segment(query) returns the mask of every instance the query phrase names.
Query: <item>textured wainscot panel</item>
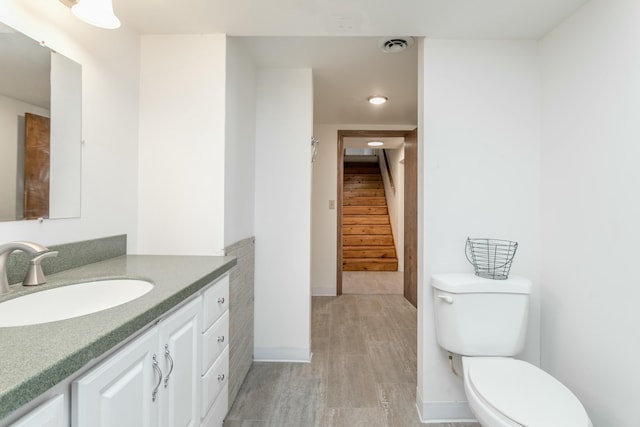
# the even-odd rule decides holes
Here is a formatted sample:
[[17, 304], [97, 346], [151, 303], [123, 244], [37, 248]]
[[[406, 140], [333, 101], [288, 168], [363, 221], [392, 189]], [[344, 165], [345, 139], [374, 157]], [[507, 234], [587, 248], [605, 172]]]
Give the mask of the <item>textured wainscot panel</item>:
[[254, 321], [254, 270], [255, 238], [251, 237], [233, 244], [225, 248], [226, 254], [237, 258], [237, 265], [230, 271], [229, 342], [229, 357], [230, 361], [229, 372], [229, 407], [233, 403], [243, 381], [253, 361]]

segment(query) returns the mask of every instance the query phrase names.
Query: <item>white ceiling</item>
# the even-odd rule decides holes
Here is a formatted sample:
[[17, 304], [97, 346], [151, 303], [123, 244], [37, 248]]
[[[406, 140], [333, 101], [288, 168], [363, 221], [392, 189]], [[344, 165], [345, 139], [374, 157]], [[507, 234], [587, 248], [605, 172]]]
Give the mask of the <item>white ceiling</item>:
[[405, 34], [435, 38], [510, 39], [536, 39], [545, 34], [587, 0], [179, 0], [113, 0], [114, 8], [117, 15], [144, 34], [175, 33], [226, 33], [232, 35], [257, 36], [333, 36], [348, 35], [371, 36]]
[[[405, 36], [464, 39], [539, 39], [588, 0], [179, 0], [113, 0], [115, 12], [125, 24], [142, 34], [170, 34], [225, 33], [229, 35], [246, 37], [246, 44], [259, 67], [312, 67], [314, 76], [314, 119], [315, 123], [354, 124], [417, 124], [417, 47], [398, 54], [384, 54], [376, 47], [381, 36]], [[371, 94], [383, 94], [389, 97], [389, 103], [376, 109], [364, 101]]]
[[[378, 46], [380, 37], [249, 37], [244, 39], [248, 49], [257, 65], [263, 67], [308, 67], [313, 69], [314, 89], [314, 122], [318, 124], [417, 124], [417, 76], [418, 66], [416, 45], [400, 53], [385, 53]], [[372, 95], [382, 95], [390, 98], [385, 105], [372, 105], [367, 102], [367, 98]]]

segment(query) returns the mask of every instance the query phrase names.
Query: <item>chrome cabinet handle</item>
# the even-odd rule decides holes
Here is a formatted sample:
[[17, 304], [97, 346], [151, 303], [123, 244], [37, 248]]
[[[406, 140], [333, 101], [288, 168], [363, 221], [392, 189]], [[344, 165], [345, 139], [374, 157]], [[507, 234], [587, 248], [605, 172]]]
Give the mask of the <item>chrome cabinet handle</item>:
[[224, 297], [220, 297], [219, 299], [218, 297], [218, 303], [220, 304], [224, 304], [225, 300], [225, 298]]
[[219, 343], [223, 343], [225, 341], [225, 337], [223, 336], [219, 336], [217, 339], [217, 340]]
[[224, 382], [225, 376], [224, 374], [223, 374], [219, 374], [217, 377], [218, 381], [222, 382], [223, 380]]
[[157, 358], [155, 353], [153, 356], [153, 367], [159, 377], [158, 382], [154, 389], [152, 393], [152, 402], [155, 402], [157, 397], [158, 390], [162, 382], [163, 375], [158, 363]]
[[164, 387], [167, 388], [170, 377], [171, 374], [174, 368], [174, 362], [171, 356], [170, 351], [168, 347], [168, 344], [165, 344], [165, 358], [169, 360], [170, 364], [170, 369], [164, 380]]

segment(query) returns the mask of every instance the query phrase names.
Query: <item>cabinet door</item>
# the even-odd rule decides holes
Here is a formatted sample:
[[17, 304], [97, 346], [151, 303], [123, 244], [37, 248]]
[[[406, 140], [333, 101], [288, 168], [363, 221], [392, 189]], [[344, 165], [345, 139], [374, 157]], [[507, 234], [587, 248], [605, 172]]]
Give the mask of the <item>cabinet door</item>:
[[154, 360], [159, 346], [157, 328], [153, 328], [129, 344], [72, 384], [72, 426], [77, 427], [157, 427], [158, 401], [153, 399], [153, 393], [161, 378], [154, 367]]
[[162, 370], [165, 374], [160, 399], [160, 425], [164, 427], [177, 427], [198, 426], [200, 419], [200, 408], [198, 403], [200, 399], [200, 374], [199, 370], [200, 362], [200, 322], [202, 298], [198, 297], [161, 322], [159, 326], [163, 365]]
[[35, 409], [15, 423], [10, 426], [13, 427], [40, 427], [44, 426], [51, 427], [65, 427], [69, 425], [68, 416], [68, 401], [65, 401], [65, 395], [58, 395], [55, 397], [50, 399]]

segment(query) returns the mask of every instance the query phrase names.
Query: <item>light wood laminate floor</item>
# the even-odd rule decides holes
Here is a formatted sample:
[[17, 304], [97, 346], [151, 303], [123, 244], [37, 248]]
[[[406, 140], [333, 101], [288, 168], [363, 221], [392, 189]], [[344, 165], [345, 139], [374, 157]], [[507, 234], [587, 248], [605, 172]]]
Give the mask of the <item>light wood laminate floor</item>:
[[396, 271], [344, 271], [342, 274], [342, 294], [396, 294], [403, 295], [404, 291], [404, 273]]
[[[254, 362], [224, 423], [225, 427], [404, 427], [421, 426], [415, 406], [416, 380], [416, 309], [400, 295], [345, 295], [338, 297], [312, 297], [312, 362], [308, 364], [294, 363], [262, 363]], [[431, 427], [480, 427], [474, 423], [456, 424], [430, 424]]]

